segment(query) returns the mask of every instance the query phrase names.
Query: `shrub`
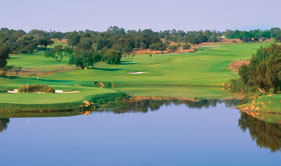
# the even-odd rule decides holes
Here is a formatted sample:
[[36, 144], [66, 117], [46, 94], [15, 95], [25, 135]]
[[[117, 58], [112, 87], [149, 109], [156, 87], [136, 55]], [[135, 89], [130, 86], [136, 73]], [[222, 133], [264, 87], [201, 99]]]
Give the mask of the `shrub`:
[[188, 43], [187, 43], [183, 45], [183, 50], [186, 50], [191, 48], [191, 45]]
[[173, 45], [169, 46], [169, 49], [173, 51], [176, 51], [177, 50], [179, 46], [177, 45]]
[[55, 93], [55, 89], [51, 87], [50, 87], [47, 85], [25, 85], [21, 87], [17, 90], [20, 92], [25, 93], [40, 92], [51, 93]]
[[166, 48], [165, 44], [161, 43], [153, 43], [151, 44], [150, 45], [150, 49], [153, 50], [162, 51], [166, 49]]
[[279, 45], [273, 45], [267, 48], [260, 48], [257, 52], [251, 59], [251, 63], [247, 66], [242, 66], [239, 71], [240, 78], [243, 84], [244, 84], [248, 87], [255, 87], [253, 88], [262, 92], [264, 91], [267, 92], [272, 92], [276, 93], [280, 91], [281, 85], [280, 73], [281, 69], [281, 46]]
[[122, 53], [120, 51], [113, 49], [109, 49], [104, 53], [103, 57], [106, 63], [109, 64], [119, 64], [121, 63]]

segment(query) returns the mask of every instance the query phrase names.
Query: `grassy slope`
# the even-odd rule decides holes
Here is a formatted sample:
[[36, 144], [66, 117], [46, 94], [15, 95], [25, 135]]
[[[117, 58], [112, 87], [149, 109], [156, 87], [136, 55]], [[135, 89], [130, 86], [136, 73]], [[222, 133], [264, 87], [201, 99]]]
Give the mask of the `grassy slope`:
[[[267, 122], [274, 123], [281, 123], [281, 94], [275, 94], [271, 95], [265, 95], [258, 97], [255, 101], [255, 102], [252, 101], [248, 103], [241, 105], [240, 104], [237, 108], [241, 110], [254, 117]], [[254, 113], [253, 111], [254, 109]]]
[[[266, 111], [271, 110], [271, 112], [277, 113], [281, 113], [281, 94], [274, 94], [271, 96], [272, 95], [263, 96], [259, 99], [257, 99], [256, 104], [257, 102], [256, 106], [259, 106], [261, 109], [261, 111]], [[261, 104], [262, 102], [266, 104], [263, 107]]]
[[[77, 93], [65, 94], [48, 94], [28, 93], [22, 93], [14, 94], [0, 93], [0, 99], [1, 97], [0, 103], [21, 104], [47, 104], [64, 103], [68, 103], [80, 101], [82, 102], [85, 98], [87, 96], [98, 94], [115, 93], [116, 91], [112, 89], [91, 88], [85, 87], [79, 87], [73, 88], [75, 87], [69, 87], [69, 89], [73, 89], [81, 91]], [[65, 87], [54, 87], [57, 89], [67, 89], [66, 85]]]
[[[237, 74], [229, 70], [229, 64], [232, 60], [243, 59], [249, 59], [259, 46], [264, 44], [262, 43], [243, 43], [241, 44], [214, 46], [210, 48], [206, 48], [200, 51], [193, 53], [161, 55], [155, 55], [150, 59], [148, 55], [136, 55], [134, 59], [128, 58], [123, 58], [123, 61], [121, 65], [109, 65], [102, 63], [97, 64], [95, 70], [91, 69], [87, 71], [79, 70], [75, 70], [63, 73], [59, 73], [43, 78], [56, 79], [66, 78], [69, 80], [77, 80], [86, 81], [91, 80], [113, 82], [121, 84], [143, 85], [146, 84], [169, 85], [190, 85], [213, 86], [218, 86], [232, 78], [237, 77]], [[137, 75], [130, 74], [130, 72], [146, 72], [145, 74]]]
[[168, 86], [170, 87], [162, 86], [141, 86], [135, 87], [125, 86], [123, 87], [116, 87], [120, 90], [130, 95], [139, 96], [148, 96], [169, 97], [181, 97], [196, 98], [213, 99], [232, 98], [230, 94], [226, 93], [225, 91], [220, 88], [208, 87], [195, 87], [175, 86]]
[[254, 110], [258, 112], [278, 113], [281, 113], [281, 94], [271, 94], [269, 95], [264, 95], [257, 98], [254, 102], [252, 101], [248, 103], [238, 106], [238, 108], [248, 108], [248, 110]]

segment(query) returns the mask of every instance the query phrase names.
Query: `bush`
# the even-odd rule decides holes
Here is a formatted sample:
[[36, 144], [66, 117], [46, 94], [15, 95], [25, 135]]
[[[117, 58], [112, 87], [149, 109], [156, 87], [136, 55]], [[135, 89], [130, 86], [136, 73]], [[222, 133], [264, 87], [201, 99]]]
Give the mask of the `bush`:
[[246, 85], [246, 87], [253, 87], [253, 88], [262, 92], [272, 92], [276, 93], [280, 91], [281, 85], [280, 73], [281, 69], [281, 45], [273, 45], [267, 48], [260, 48], [257, 52], [251, 59], [251, 63], [247, 66], [242, 66], [239, 71], [240, 78], [242, 82], [242, 83]]
[[108, 49], [104, 54], [103, 56], [104, 60], [107, 64], [119, 64], [121, 63], [122, 53], [120, 51], [113, 49]]
[[173, 51], [176, 51], [177, 50], [179, 46], [177, 45], [173, 45], [169, 46], [169, 49]]
[[191, 48], [191, 45], [188, 43], [187, 43], [183, 45], [183, 50], [186, 50]]
[[50, 87], [47, 85], [25, 85], [21, 87], [18, 90], [19, 92], [24, 93], [41, 92], [50, 93], [55, 93], [55, 89], [51, 87]]
[[166, 49], [166, 48], [165, 44], [161, 43], [153, 43], [151, 44], [150, 45], [150, 49], [153, 50], [162, 51]]

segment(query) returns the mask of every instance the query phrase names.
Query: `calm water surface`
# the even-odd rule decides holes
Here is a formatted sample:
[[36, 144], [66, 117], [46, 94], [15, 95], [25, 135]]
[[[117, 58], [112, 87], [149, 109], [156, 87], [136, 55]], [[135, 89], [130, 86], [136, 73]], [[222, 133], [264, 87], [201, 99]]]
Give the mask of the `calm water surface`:
[[0, 148], [0, 152], [1, 166], [20, 165], [40, 166], [45, 165], [99, 165], [127, 166], [142, 165], [147, 166], [154, 165], [224, 165], [222, 166], [231, 165], [264, 165], [268, 166], [275, 165], [281, 165], [280, 138], [281, 128], [279, 124], [270, 124], [260, 121], [240, 112], [233, 107], [231, 103], [225, 104], [221, 102], [204, 103], [200, 105], [185, 104], [180, 102], [156, 102], [144, 101], [140, 103], [135, 103], [116, 109], [98, 112], [93, 112], [87, 116], [82, 115], [69, 117], [47, 118], [17, 118], [1, 119]]

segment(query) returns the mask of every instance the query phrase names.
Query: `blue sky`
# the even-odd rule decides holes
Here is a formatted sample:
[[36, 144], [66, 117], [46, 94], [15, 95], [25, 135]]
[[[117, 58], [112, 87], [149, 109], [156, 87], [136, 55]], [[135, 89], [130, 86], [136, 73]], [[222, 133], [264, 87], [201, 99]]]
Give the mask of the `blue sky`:
[[169, 29], [192, 30], [200, 30], [209, 29], [214, 30], [237, 29], [245, 30], [252, 29], [268, 29], [272, 27], [281, 27], [281, 12], [280, 8], [281, 4], [281, 0], [168, 0], [78, 0], [1, 0], [0, 17], [0, 27], [4, 27], [16, 29], [23, 29], [27, 31], [31, 29], [37, 29], [62, 31], [83, 30], [88, 29], [100, 31], [106, 30], [109, 26], [114, 25], [128, 29], [143, 29], [150, 28], [157, 31]]

